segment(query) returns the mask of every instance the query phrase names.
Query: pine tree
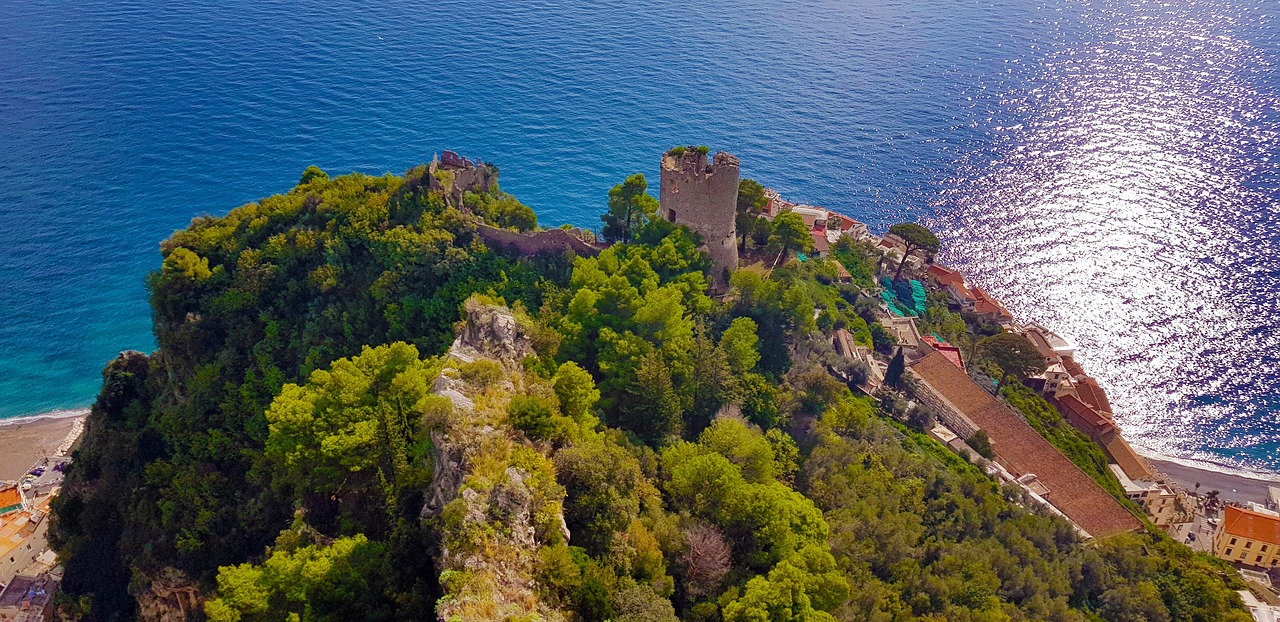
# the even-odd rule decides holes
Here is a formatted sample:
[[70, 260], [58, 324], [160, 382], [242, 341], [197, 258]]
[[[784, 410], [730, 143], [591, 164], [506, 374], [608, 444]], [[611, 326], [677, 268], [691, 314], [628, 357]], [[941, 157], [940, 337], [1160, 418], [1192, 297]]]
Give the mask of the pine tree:
[[902, 378], [905, 368], [905, 362], [902, 348], [898, 348], [894, 356], [891, 360], [886, 370], [885, 377], [885, 383], [892, 387], [897, 387], [901, 386]]

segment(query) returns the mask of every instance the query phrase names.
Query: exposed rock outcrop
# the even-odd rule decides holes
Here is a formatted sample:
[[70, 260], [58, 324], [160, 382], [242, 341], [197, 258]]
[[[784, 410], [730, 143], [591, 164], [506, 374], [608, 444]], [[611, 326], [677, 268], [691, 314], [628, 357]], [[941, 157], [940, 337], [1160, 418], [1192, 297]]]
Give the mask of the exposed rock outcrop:
[[481, 359], [491, 359], [502, 363], [510, 368], [519, 369], [525, 357], [534, 355], [534, 350], [525, 330], [510, 309], [483, 303], [472, 297], [465, 304], [466, 319], [449, 351], [449, 356], [464, 362], [471, 362]]
[[[421, 513], [438, 531], [440, 547], [437, 558], [443, 595], [436, 607], [439, 620], [565, 619], [561, 613], [541, 600], [533, 577], [539, 548], [569, 538], [561, 509], [565, 491], [556, 483], [551, 460], [529, 444], [507, 422], [506, 406], [512, 396], [533, 391], [540, 381], [524, 376], [523, 359], [536, 355], [524, 327], [512, 310], [471, 299], [465, 304], [466, 318], [447, 356], [448, 363], [432, 388], [447, 412], [430, 420], [434, 471]], [[501, 379], [475, 380], [474, 368], [485, 360], [500, 363]]]
[[156, 576], [151, 578], [146, 591], [137, 595], [138, 611], [138, 621], [143, 622], [184, 622], [191, 620], [204, 619], [203, 608], [203, 598], [198, 587], [179, 570], [172, 568], [165, 568]]

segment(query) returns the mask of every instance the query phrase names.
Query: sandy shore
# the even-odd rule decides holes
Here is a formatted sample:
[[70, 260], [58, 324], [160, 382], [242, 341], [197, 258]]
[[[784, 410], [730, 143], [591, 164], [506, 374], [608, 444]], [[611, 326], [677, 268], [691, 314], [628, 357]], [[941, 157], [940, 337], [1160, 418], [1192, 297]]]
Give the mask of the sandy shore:
[[1264, 503], [1268, 486], [1280, 487], [1280, 481], [1258, 479], [1201, 468], [1192, 467], [1169, 461], [1149, 458], [1156, 468], [1190, 492], [1196, 492], [1196, 484], [1200, 483], [1199, 494], [1204, 495], [1213, 490], [1219, 490], [1219, 498], [1225, 501]]
[[67, 416], [23, 420], [13, 423], [6, 423], [0, 420], [0, 480], [15, 480], [21, 478], [30, 467], [44, 455], [53, 455], [71, 431], [76, 421], [83, 418]]

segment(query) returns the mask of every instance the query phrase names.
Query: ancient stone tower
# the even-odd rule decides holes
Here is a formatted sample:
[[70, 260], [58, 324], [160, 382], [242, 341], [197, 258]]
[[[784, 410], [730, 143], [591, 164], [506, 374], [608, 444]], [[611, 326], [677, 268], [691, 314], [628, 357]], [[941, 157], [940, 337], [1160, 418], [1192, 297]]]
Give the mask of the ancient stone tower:
[[737, 268], [738, 250], [735, 217], [740, 170], [738, 158], [724, 152], [718, 152], [709, 160], [706, 147], [677, 147], [662, 155], [660, 178], [660, 215], [669, 221], [684, 225], [702, 236], [704, 247], [713, 262], [712, 279], [714, 288], [722, 290], [726, 286], [729, 271]]

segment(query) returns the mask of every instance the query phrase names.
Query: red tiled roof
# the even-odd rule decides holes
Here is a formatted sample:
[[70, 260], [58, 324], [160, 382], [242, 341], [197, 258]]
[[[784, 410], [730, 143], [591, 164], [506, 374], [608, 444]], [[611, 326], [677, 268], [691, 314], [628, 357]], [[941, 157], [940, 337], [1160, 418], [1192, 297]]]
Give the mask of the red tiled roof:
[[824, 253], [829, 250], [829, 243], [825, 234], [814, 231], [810, 233], [813, 239], [815, 252]]
[[1084, 375], [1084, 371], [1074, 359], [1072, 356], [1064, 356], [1062, 359], [1062, 364], [1072, 378], [1079, 376]]
[[1222, 524], [1225, 531], [1230, 535], [1275, 544], [1280, 544], [1280, 518], [1233, 506], [1226, 506]]
[[959, 272], [945, 267], [935, 263], [929, 266], [928, 273], [931, 275], [943, 285], [956, 284], [964, 285], [964, 276]]
[[1077, 381], [1076, 390], [1081, 400], [1096, 409], [1102, 412], [1111, 413], [1112, 409], [1105, 392], [1093, 377], [1085, 376]]
[[1032, 472], [1049, 490], [1048, 500], [1083, 529], [1095, 537], [1103, 537], [1140, 528], [1140, 522], [1096, 483], [1042, 437], [1006, 405], [972, 382], [967, 375], [940, 353], [934, 352], [912, 365], [911, 369], [935, 391], [939, 393], [989, 435], [1000, 463], [1018, 477]]
[[956, 366], [961, 369], [965, 369], [960, 349], [944, 341], [939, 340], [930, 335], [925, 335], [922, 339]]
[[1092, 430], [1081, 430], [1088, 434], [1092, 435], [1106, 428], [1114, 425], [1112, 421], [1075, 396], [1067, 394], [1056, 399], [1059, 408], [1064, 416], [1068, 416], [1069, 420], [1074, 417]]
[[1002, 305], [983, 290], [975, 285], [972, 289], [976, 297], [976, 301], [974, 311], [981, 315], [999, 315], [1009, 319], [1013, 319], [1013, 315]]
[[844, 280], [848, 280], [852, 278], [852, 275], [842, 263], [834, 259], [832, 260], [836, 267], [837, 271], [837, 275], [839, 279]]

